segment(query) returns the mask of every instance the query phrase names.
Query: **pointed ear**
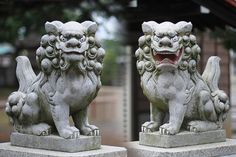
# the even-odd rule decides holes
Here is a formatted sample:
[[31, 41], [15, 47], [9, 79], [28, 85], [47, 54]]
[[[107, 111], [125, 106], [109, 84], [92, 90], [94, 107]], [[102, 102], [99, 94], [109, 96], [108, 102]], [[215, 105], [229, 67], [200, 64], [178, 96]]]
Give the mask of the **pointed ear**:
[[81, 23], [86, 29], [88, 34], [95, 34], [97, 30], [97, 26], [98, 27], [96, 23], [91, 21], [83, 21], [85, 22]]
[[190, 33], [192, 30], [192, 23], [190, 22], [181, 21], [177, 23], [176, 22], [175, 26], [178, 33]]
[[142, 30], [144, 34], [152, 34], [154, 30], [153, 31], [154, 26], [158, 24], [159, 23], [157, 23], [153, 21], [148, 21], [150, 22], [144, 22], [142, 25]]
[[52, 33], [56, 35], [57, 34], [60, 32], [60, 29], [63, 24], [62, 22], [58, 21], [54, 21], [52, 22], [46, 22], [45, 25], [45, 29], [47, 33]]

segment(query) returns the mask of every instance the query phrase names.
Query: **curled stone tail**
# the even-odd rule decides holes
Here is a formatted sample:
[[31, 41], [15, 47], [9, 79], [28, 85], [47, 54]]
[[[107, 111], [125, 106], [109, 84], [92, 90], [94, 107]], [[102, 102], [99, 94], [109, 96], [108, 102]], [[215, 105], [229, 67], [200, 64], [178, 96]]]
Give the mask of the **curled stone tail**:
[[33, 70], [29, 60], [26, 56], [20, 56], [16, 58], [17, 64], [16, 71], [16, 75], [19, 83], [19, 87], [18, 91], [25, 93], [26, 93], [26, 92], [28, 88], [32, 83], [33, 81], [36, 77], [36, 76]]
[[29, 60], [26, 56], [20, 56], [16, 58], [17, 64], [16, 71], [16, 75], [19, 82], [19, 87], [18, 91], [16, 91], [10, 94], [7, 101], [5, 110], [10, 119], [10, 122], [15, 125], [15, 129], [19, 131], [21, 127], [24, 117], [22, 117], [22, 110], [25, 104], [25, 99], [27, 91], [28, 87], [29, 88], [33, 81], [36, 77], [35, 73], [34, 73]]
[[216, 113], [219, 115], [218, 120], [220, 123], [224, 121], [226, 117], [226, 114], [230, 108], [229, 99], [227, 95], [224, 91], [219, 89], [218, 84], [220, 76], [220, 66], [219, 61], [220, 63], [220, 58], [216, 56], [213, 56], [209, 58], [205, 69], [202, 75], [202, 76], [204, 80], [207, 84], [211, 91], [211, 96], [212, 96], [215, 109]]
[[219, 61], [220, 63], [220, 58], [216, 56], [213, 56], [209, 58], [205, 69], [202, 75], [202, 76], [204, 80], [207, 84], [209, 87], [212, 93], [213, 92], [217, 90], [219, 90], [218, 85], [219, 80], [220, 76], [220, 68]]

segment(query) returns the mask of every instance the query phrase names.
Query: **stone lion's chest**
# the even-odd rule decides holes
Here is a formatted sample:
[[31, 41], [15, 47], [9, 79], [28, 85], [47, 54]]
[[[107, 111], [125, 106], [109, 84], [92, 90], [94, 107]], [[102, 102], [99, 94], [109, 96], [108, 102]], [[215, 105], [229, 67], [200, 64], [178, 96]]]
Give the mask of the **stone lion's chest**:
[[174, 73], [168, 72], [166, 73], [162, 73], [162, 74], [150, 77], [150, 79], [142, 79], [142, 86], [144, 90], [144, 94], [152, 101], [158, 101], [161, 99], [165, 101], [165, 100], [169, 100], [174, 98], [178, 92], [180, 92], [183, 90], [184, 86], [183, 84], [184, 82], [178, 74], [179, 73]]
[[94, 77], [93, 81], [92, 79], [87, 76], [89, 75], [78, 75], [80, 74], [76, 75], [69, 76], [66, 78], [65, 79], [65, 84], [64, 99], [72, 108], [75, 107], [83, 107], [84, 105], [88, 105], [93, 98], [96, 94], [97, 92], [97, 88], [98, 82], [97, 77]]

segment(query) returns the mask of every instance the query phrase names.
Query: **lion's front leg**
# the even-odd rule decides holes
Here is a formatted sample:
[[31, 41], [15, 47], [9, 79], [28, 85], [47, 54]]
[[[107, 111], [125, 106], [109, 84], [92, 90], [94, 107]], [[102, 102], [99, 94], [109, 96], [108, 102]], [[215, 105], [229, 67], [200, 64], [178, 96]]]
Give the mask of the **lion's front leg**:
[[76, 127], [70, 126], [69, 121], [69, 105], [64, 102], [60, 99], [62, 97], [57, 96], [55, 97], [54, 95], [54, 98], [53, 105], [50, 106], [53, 119], [54, 122], [57, 130], [60, 136], [64, 138], [70, 139], [79, 138], [80, 133], [78, 129]]
[[165, 113], [162, 112], [164, 111], [159, 110], [157, 106], [151, 103], [150, 104], [150, 121], [145, 122], [142, 126], [141, 130], [143, 131], [141, 132], [153, 132], [158, 130], [160, 126], [163, 122], [162, 122], [164, 118], [165, 114]]
[[183, 121], [187, 107], [187, 105], [185, 105], [182, 103], [175, 101], [171, 100], [173, 101], [169, 101], [169, 122], [164, 124], [161, 126], [160, 127], [159, 131], [161, 134], [172, 135], [173, 135], [179, 132], [180, 129], [183, 122]]
[[85, 107], [85, 108], [81, 110], [77, 113], [73, 114], [72, 117], [76, 127], [80, 129], [80, 130], [83, 135], [92, 136], [99, 136], [100, 134], [98, 127], [94, 126], [95, 125], [90, 125], [88, 122], [88, 117], [87, 113], [88, 107]]

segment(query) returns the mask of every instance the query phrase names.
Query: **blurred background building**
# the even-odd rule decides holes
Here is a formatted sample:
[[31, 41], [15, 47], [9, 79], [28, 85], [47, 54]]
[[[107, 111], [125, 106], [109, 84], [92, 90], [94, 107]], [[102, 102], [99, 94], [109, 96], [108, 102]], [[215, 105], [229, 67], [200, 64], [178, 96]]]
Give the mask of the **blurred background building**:
[[74, 20], [80, 22], [87, 20], [92, 20], [98, 23], [99, 27], [97, 37], [102, 41], [102, 45], [106, 51], [102, 76], [102, 80], [103, 86], [99, 92], [98, 97], [91, 103], [89, 113], [90, 121], [102, 130], [102, 144], [119, 145], [124, 141], [137, 140], [141, 124], [149, 119], [149, 103], [141, 91], [139, 76], [136, 69], [136, 59], [134, 55], [138, 45], [138, 38], [142, 35], [141, 24], [145, 21], [153, 20], [157, 22], [169, 21], [176, 22], [183, 20], [192, 22], [194, 27], [194, 34], [197, 36], [199, 45], [202, 49], [201, 58], [199, 69], [202, 72], [209, 56], [214, 55], [221, 57], [221, 65], [222, 71], [220, 84], [220, 88], [226, 91], [231, 97], [232, 111], [225, 125], [228, 137], [232, 135], [236, 129], [236, 57], [235, 53], [236, 49], [236, 0], [187, 0], [125, 0], [124, 1], [106, 0], [5, 0], [0, 1], [0, 98], [0, 142], [9, 140], [9, 136], [11, 129], [6, 115], [4, 112], [5, 102], [9, 93], [17, 89], [18, 85], [15, 76], [15, 57], [19, 55], [25, 55], [29, 57], [36, 72], [38, 72], [35, 60], [35, 50], [38, 48], [40, 39], [44, 32], [44, 23], [47, 21], [60, 20], [63, 22]]

